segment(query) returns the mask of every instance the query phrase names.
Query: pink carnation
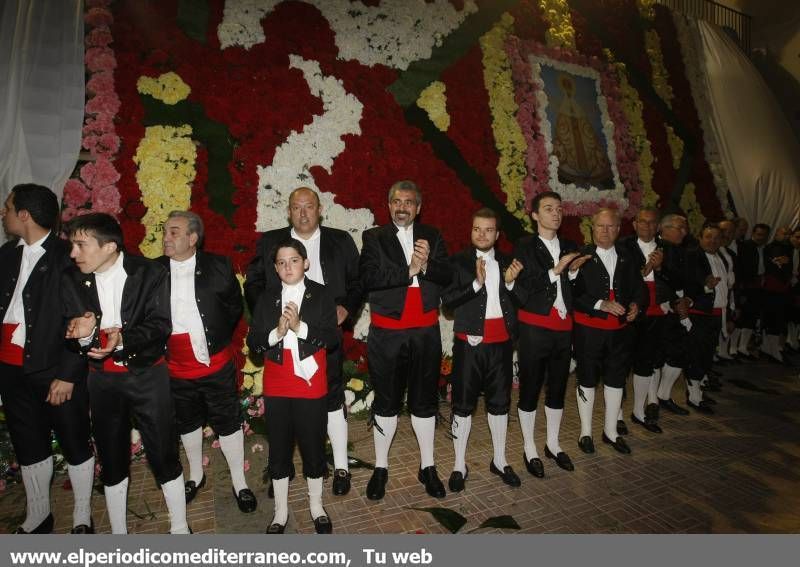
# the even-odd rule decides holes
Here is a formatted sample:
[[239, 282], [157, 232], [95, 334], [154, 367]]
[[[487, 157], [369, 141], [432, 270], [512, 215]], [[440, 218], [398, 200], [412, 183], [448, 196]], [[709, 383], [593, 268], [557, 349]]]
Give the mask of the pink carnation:
[[202, 461], [202, 465], [204, 468], [208, 467], [210, 463], [210, 459], [208, 455], [204, 455]]
[[79, 179], [69, 179], [64, 186], [63, 199], [68, 208], [77, 208], [85, 205], [91, 199], [91, 192]]
[[94, 211], [107, 213], [116, 215], [120, 210], [120, 194], [115, 185], [111, 185], [109, 186], [103, 187], [94, 191], [92, 202], [92, 207]]
[[113, 37], [107, 27], [103, 26], [94, 29], [85, 36], [85, 43], [86, 47], [105, 47], [113, 42]]
[[114, 92], [114, 75], [109, 71], [95, 72], [86, 84], [86, 88], [87, 92], [95, 95], [106, 94]]
[[92, 27], [109, 26], [113, 23], [113, 16], [107, 8], [103, 7], [92, 7], [84, 17], [86, 24]]
[[217, 439], [213, 441], [211, 446], [216, 449], [220, 448], [220, 443], [218, 439]]
[[86, 50], [85, 57], [85, 63], [90, 72], [107, 71], [113, 70], [116, 66], [116, 59], [113, 50], [107, 47], [93, 47]]
[[94, 114], [102, 112], [114, 115], [118, 112], [121, 104], [119, 97], [113, 92], [105, 94], [97, 95], [87, 102], [85, 109], [86, 114]]
[[74, 217], [78, 216], [78, 209], [73, 208], [71, 207], [67, 207], [62, 211], [61, 216], [62, 221], [65, 222], [72, 220]]
[[245, 472], [249, 471], [250, 467], [250, 463], [249, 460], [246, 459], [244, 462], [244, 466], [243, 467]]
[[80, 170], [80, 177], [89, 188], [95, 189], [115, 184], [120, 179], [120, 175], [109, 160], [100, 156], [95, 162], [86, 163]]
[[82, 130], [84, 136], [92, 134], [101, 135], [107, 133], [113, 133], [115, 129], [112, 116], [110, 113], [97, 113], [94, 118], [88, 118]]

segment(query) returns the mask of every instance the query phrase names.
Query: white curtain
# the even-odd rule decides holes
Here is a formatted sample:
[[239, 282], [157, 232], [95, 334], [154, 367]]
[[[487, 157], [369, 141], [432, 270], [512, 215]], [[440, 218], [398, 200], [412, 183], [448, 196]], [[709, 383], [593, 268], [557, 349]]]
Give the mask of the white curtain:
[[[85, 91], [83, 9], [81, 0], [0, 0], [0, 122], [0, 196], [4, 202], [11, 188], [18, 183], [32, 182], [45, 185], [61, 196], [65, 183], [76, 164], [80, 150]], [[6, 239], [0, 230], [0, 243]]]
[[716, 138], [730, 192], [739, 215], [747, 219], [750, 223], [763, 222], [775, 227], [797, 223], [800, 207], [800, 146], [774, 96], [755, 67], [734, 42], [721, 28], [704, 21], [696, 21], [711, 106], [711, 127]]

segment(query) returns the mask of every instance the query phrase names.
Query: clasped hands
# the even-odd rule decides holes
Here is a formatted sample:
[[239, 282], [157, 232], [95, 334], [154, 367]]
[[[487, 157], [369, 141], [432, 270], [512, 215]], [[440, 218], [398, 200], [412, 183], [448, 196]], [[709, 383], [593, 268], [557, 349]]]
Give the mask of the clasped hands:
[[[96, 328], [96, 317], [94, 313], [90, 312], [85, 312], [82, 316], [71, 319], [68, 324], [65, 336], [68, 339], [84, 339], [92, 336]], [[122, 344], [122, 329], [114, 327], [102, 330], [106, 335], [106, 346], [101, 348], [93, 347], [86, 353], [88, 357], [97, 360], [101, 360], [107, 357]]]
[[621, 304], [615, 301], [609, 300], [602, 300], [600, 305], [599, 310], [618, 317], [625, 316], [626, 322], [633, 322], [638, 315], [640, 309], [636, 303], [630, 303], [627, 309]]
[[427, 266], [430, 250], [428, 241], [423, 239], [419, 239], [414, 242], [414, 249], [409, 266], [409, 277], [412, 278], [421, 272], [423, 273], [427, 270]]
[[299, 307], [293, 302], [288, 302], [279, 318], [276, 329], [278, 339], [282, 339], [290, 329], [296, 333], [299, 331], [300, 327]]

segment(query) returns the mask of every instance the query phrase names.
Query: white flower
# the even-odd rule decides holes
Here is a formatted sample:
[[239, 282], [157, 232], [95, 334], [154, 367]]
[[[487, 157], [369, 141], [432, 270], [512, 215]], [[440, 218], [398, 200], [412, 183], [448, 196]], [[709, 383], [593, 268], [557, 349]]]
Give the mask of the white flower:
[[351, 406], [350, 407], [350, 412], [353, 413], [358, 413], [367, 409], [367, 405], [366, 405], [364, 400], [360, 400], [356, 402]]
[[353, 403], [355, 400], [355, 395], [353, 391], [348, 389], [345, 389], [344, 393], [345, 401], [346, 406], [350, 407]]
[[367, 395], [365, 399], [365, 401], [367, 408], [370, 408], [374, 400], [375, 395], [374, 390], [371, 390]]

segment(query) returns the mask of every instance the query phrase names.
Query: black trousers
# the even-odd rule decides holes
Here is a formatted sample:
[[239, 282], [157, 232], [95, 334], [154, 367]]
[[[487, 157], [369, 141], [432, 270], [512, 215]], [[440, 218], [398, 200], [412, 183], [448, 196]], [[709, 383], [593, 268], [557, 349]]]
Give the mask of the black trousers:
[[174, 408], [170, 390], [170, 381], [166, 364], [161, 363], [149, 368], [141, 373], [110, 373], [99, 371], [90, 371], [88, 381], [94, 438], [102, 468], [101, 478], [104, 485], [113, 486], [129, 476], [130, 454], [130, 434], [133, 421], [141, 434], [143, 446], [149, 463], [158, 482], [164, 484], [177, 478], [182, 472], [178, 448], [178, 438], [175, 427]]
[[463, 417], [469, 416], [475, 411], [479, 395], [484, 392], [487, 412], [493, 415], [507, 414], [509, 410], [513, 372], [513, 346], [511, 340], [500, 343], [480, 344], [473, 346], [461, 339], [455, 337], [453, 349], [452, 392], [452, 410], [454, 414]]
[[547, 383], [545, 406], [555, 409], [563, 409], [570, 364], [572, 331], [556, 331], [536, 326], [520, 323], [519, 328], [519, 393], [518, 408], [524, 411], [531, 412], [536, 410], [543, 385]]
[[666, 364], [676, 368], [687, 368], [690, 363], [690, 338], [689, 333], [681, 323], [677, 314], [671, 313], [665, 316], [664, 328], [662, 330], [662, 347]]
[[53, 406], [46, 401], [51, 383], [55, 377], [50, 373], [25, 374], [22, 366], [0, 363], [0, 395], [12, 444], [19, 464], [25, 466], [32, 465], [48, 458], [52, 455], [51, 432], [54, 432], [67, 462], [72, 465], [79, 465], [91, 457], [90, 436], [89, 401], [85, 379], [77, 381], [74, 385], [71, 399], [58, 406]]
[[764, 291], [763, 296], [763, 327], [767, 335], [785, 335], [787, 331], [787, 326], [790, 304], [789, 292], [780, 292]]
[[193, 379], [185, 379], [171, 378], [170, 384], [175, 410], [177, 434], [183, 435], [209, 424], [217, 435], [224, 436], [232, 434], [241, 427], [242, 420], [236, 373], [233, 361], [229, 361], [221, 370], [204, 377]]
[[327, 414], [326, 397], [315, 399], [276, 397], [265, 396], [265, 420], [269, 445], [268, 454], [270, 479], [277, 480], [288, 477], [293, 471], [293, 456], [295, 441], [299, 447], [303, 463], [303, 473], [306, 478], [320, 478], [326, 471], [325, 442], [327, 423]]
[[573, 331], [577, 366], [576, 370], [578, 385], [584, 387], [595, 387], [601, 380], [607, 386], [617, 388], [623, 388], [627, 377], [631, 369], [634, 327], [630, 325], [616, 330], [604, 330], [576, 324]]
[[692, 323], [692, 328], [689, 333], [690, 357], [690, 362], [685, 371], [685, 375], [688, 380], [701, 380], [712, 367], [714, 353], [718, 344], [719, 335], [721, 330], [722, 316], [692, 314], [690, 316]]
[[412, 415], [422, 418], [433, 417], [438, 413], [438, 383], [441, 365], [441, 341], [439, 324], [428, 327], [400, 330], [392, 330], [371, 326], [368, 339], [368, 367], [375, 396], [372, 406], [373, 413], [379, 416], [390, 417], [398, 415], [402, 407], [404, 395], [407, 389], [407, 404]]
[[344, 358], [342, 345], [343, 343], [341, 329], [339, 331], [339, 343], [333, 351], [327, 351], [327, 377], [328, 383], [327, 406], [327, 411], [331, 412], [343, 407], [345, 399], [344, 395], [343, 366]]
[[633, 357], [633, 373], [640, 376], [651, 376], [655, 369], [659, 369], [664, 365], [666, 356], [664, 345], [665, 332], [668, 324], [667, 316], [646, 316], [634, 324], [635, 333]]
[[745, 288], [739, 293], [741, 314], [735, 325], [740, 328], [755, 329], [757, 321], [762, 318], [764, 309], [765, 293], [763, 289], [759, 288]]

